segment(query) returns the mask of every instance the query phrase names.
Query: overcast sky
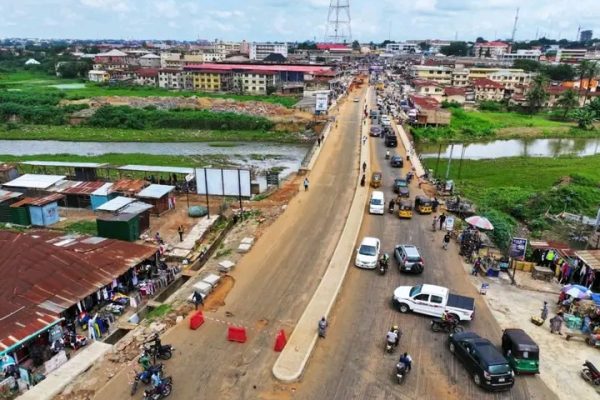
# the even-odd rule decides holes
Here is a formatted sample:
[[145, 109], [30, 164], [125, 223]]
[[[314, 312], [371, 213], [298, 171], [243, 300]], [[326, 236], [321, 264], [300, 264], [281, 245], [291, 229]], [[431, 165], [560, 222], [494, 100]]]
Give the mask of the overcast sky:
[[[73, 0], [0, 0], [0, 37], [62, 38], [167, 39], [193, 40], [198, 38], [211, 39], [262, 41], [267, 40], [295, 41], [312, 40], [322, 41], [325, 36], [329, 0]], [[521, 6], [516, 40], [533, 39], [539, 30], [539, 37], [575, 39], [578, 27], [595, 30], [595, 37], [600, 36], [600, 0], [351, 0], [352, 37], [364, 42], [373, 41], [434, 38], [445, 39], [474, 40], [478, 35], [488, 39], [510, 37], [517, 6]]]

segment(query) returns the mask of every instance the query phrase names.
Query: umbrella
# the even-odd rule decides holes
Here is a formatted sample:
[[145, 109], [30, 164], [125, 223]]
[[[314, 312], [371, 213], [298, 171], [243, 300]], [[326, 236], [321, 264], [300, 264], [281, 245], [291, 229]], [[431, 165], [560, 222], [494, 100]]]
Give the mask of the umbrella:
[[490, 221], [486, 218], [481, 216], [471, 216], [473, 217], [466, 218], [465, 221], [471, 225], [478, 228], [486, 230], [493, 230], [494, 228]]
[[590, 297], [591, 293], [586, 287], [586, 291], [579, 289], [581, 288], [574, 287], [564, 292], [568, 295], [574, 298], [582, 299], [586, 299]]

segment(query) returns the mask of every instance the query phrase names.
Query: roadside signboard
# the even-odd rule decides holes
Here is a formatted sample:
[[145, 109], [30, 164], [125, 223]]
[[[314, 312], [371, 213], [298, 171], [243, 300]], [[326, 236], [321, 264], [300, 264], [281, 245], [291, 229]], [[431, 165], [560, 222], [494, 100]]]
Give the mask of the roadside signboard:
[[324, 112], [328, 110], [328, 96], [329, 96], [327, 92], [317, 92], [315, 96], [316, 97], [315, 112], [319, 113], [320, 112]]
[[450, 232], [454, 229], [454, 226], [455, 220], [453, 216], [447, 216], [444, 222], [446, 226], [446, 230]]
[[509, 256], [513, 259], [523, 260], [525, 257], [527, 245], [528, 240], [524, 238], [512, 238], [509, 250]]
[[266, 181], [268, 185], [280, 186], [279, 185], [279, 174], [276, 172], [272, 172], [270, 171], [266, 173]]

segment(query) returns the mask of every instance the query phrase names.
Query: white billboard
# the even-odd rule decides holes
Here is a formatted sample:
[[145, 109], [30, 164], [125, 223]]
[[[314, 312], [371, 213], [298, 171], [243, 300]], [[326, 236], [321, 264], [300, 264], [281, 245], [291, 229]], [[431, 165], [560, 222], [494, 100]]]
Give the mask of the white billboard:
[[250, 181], [251, 179], [249, 170], [237, 169], [201, 168], [195, 168], [197, 193], [220, 196], [236, 196], [251, 197], [251, 190]]
[[326, 92], [317, 92], [315, 96], [316, 98], [315, 110], [316, 112], [327, 111], [328, 109], [328, 93]]

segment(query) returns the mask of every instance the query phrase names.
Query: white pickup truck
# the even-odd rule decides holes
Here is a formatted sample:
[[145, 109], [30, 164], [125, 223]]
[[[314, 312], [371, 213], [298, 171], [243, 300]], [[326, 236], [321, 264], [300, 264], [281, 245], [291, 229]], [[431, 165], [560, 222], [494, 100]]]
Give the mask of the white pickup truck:
[[405, 313], [409, 311], [433, 316], [440, 317], [446, 312], [458, 319], [464, 321], [470, 321], [473, 317], [475, 307], [473, 298], [451, 294], [447, 288], [434, 285], [425, 284], [414, 286], [401, 286], [395, 289], [393, 296], [393, 302], [400, 312]]

